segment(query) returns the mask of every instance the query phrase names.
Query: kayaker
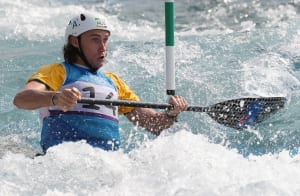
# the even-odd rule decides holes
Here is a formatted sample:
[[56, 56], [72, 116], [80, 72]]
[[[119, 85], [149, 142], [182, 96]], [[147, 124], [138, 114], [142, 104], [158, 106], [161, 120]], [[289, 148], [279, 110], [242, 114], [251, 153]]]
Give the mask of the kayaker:
[[174, 124], [179, 113], [187, 109], [187, 104], [184, 98], [180, 96], [170, 96], [169, 103], [173, 105], [175, 109], [160, 112], [147, 108], [141, 108], [106, 106], [101, 105], [81, 104], [76, 102], [83, 97], [90, 97], [98, 99], [128, 100], [139, 101], [139, 97], [132, 91], [128, 85], [115, 74], [101, 71], [100, 68], [104, 65], [107, 54], [108, 41], [111, 33], [111, 29], [104, 17], [85, 14], [78, 14], [71, 19], [66, 27], [65, 36], [65, 41], [63, 49], [64, 57], [64, 62], [51, 64], [43, 66], [33, 73], [22, 90], [16, 94], [13, 102], [18, 108], [32, 110], [39, 109], [42, 122], [42, 128], [40, 144], [44, 152], [50, 147], [66, 141], [74, 141], [85, 140], [90, 145], [101, 148], [105, 150], [117, 150], [120, 146], [119, 123], [118, 115], [124, 115], [134, 124], [140, 126], [157, 135]]

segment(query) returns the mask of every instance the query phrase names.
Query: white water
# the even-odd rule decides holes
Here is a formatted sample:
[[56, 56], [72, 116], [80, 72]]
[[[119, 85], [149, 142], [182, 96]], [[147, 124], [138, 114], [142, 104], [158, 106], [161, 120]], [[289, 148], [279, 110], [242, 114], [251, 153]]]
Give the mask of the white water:
[[141, 147], [127, 154], [120, 152], [108, 152], [93, 148], [83, 142], [73, 143], [67, 143], [54, 147], [44, 156], [36, 157], [35, 159], [27, 158], [22, 154], [15, 154], [7, 153], [0, 161], [1, 168], [0, 195], [101, 195], [139, 195], [143, 196], [162, 195], [205, 195], [209, 196], [216, 195], [226, 195], [230, 196], [241, 195], [270, 195], [274, 196], [293, 195], [300, 195], [300, 172], [299, 167], [300, 155], [291, 159], [287, 152], [283, 152], [278, 155], [250, 156], [247, 160], [233, 150], [228, 150], [221, 146], [209, 143], [206, 138], [200, 135], [194, 135], [183, 130], [175, 134], [161, 137], [153, 141], [148, 141]]

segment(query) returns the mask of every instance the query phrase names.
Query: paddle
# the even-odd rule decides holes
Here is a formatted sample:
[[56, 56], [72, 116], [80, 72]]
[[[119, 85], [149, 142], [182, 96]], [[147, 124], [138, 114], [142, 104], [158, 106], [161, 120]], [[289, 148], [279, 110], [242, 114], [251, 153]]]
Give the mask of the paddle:
[[[189, 106], [186, 111], [201, 112], [205, 112], [213, 119], [219, 123], [229, 127], [234, 128], [240, 130], [246, 128], [262, 121], [278, 111], [279, 109], [283, 108], [287, 98], [281, 97], [261, 97], [259, 98], [242, 98], [229, 100], [214, 104], [210, 106]], [[90, 98], [83, 98], [77, 102], [92, 105], [98, 104], [99, 105], [124, 106], [138, 107], [158, 109], [170, 109], [174, 106], [165, 103], [161, 104], [157, 103], [140, 102], [121, 100], [98, 99]]]

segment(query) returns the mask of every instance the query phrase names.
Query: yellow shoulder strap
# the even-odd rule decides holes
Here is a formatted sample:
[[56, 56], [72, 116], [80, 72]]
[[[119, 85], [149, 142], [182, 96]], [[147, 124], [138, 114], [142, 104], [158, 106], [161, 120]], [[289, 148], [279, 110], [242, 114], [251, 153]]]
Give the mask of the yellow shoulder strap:
[[[128, 85], [115, 74], [114, 74], [110, 72], [105, 72], [106, 75], [112, 79], [117, 87], [118, 93], [118, 99], [120, 100], [124, 100], [139, 101], [139, 97], [132, 91]], [[122, 114], [127, 113], [133, 110], [133, 108], [131, 107], [120, 106], [119, 109], [119, 114]]]
[[45, 65], [38, 69], [27, 81], [27, 83], [34, 80], [37, 80], [43, 83], [49, 87], [51, 89], [49, 90], [57, 91], [62, 85], [65, 79], [66, 75], [66, 71], [63, 65], [59, 63], [52, 63], [54, 64]]

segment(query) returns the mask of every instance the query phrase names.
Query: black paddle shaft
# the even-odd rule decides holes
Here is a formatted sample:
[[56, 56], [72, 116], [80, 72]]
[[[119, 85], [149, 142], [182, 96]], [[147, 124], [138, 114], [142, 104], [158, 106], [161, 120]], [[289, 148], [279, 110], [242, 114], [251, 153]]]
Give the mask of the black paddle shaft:
[[[201, 112], [206, 112], [211, 118], [215, 120], [219, 123], [232, 128], [238, 129], [242, 129], [260, 122], [264, 120], [270, 116], [275, 113], [280, 109], [283, 108], [287, 98], [281, 97], [260, 97], [258, 98], [242, 98], [229, 100], [225, 101], [209, 106], [189, 106], [186, 111]], [[97, 99], [91, 98], [83, 98], [77, 102], [81, 103], [93, 105], [95, 104], [100, 105], [121, 106], [138, 107], [158, 109], [171, 109], [174, 107], [170, 104], [164, 103], [155, 103], [141, 102], [121, 100]]]

